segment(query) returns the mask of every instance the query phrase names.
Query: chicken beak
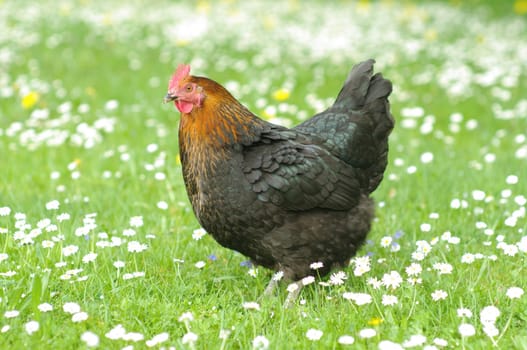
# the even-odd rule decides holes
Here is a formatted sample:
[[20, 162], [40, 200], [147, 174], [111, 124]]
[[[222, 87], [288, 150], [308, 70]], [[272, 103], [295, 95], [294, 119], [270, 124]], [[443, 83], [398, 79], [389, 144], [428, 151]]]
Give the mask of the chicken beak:
[[163, 102], [166, 104], [167, 103], [178, 99], [178, 96], [170, 93], [170, 92], [164, 97]]

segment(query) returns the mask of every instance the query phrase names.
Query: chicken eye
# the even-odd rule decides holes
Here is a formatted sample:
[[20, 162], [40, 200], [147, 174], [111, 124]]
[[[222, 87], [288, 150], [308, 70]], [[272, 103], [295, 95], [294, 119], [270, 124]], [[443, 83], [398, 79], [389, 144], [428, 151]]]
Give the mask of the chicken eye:
[[185, 90], [188, 92], [192, 92], [193, 90], [193, 86], [191, 84], [187, 84], [185, 87]]

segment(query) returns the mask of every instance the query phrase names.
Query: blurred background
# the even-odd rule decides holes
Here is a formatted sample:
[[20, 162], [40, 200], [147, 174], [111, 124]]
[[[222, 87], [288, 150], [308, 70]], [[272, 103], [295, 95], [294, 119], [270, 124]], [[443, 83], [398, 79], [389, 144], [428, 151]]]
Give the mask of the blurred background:
[[[161, 103], [170, 76], [178, 63], [190, 63], [193, 74], [206, 75], [224, 85], [256, 114], [280, 124], [291, 125], [327, 107], [333, 100], [352, 65], [371, 57], [377, 60], [376, 68], [392, 80], [395, 88], [391, 98], [393, 111], [398, 123], [394, 136], [395, 153], [412, 155], [407, 146], [437, 141], [441, 147], [457, 142], [485, 153], [490, 150], [480, 150], [481, 139], [464, 136], [463, 132], [477, 129], [487, 147], [497, 129], [522, 130], [527, 110], [525, 95], [527, 1], [337, 1], [333, 2], [313, 1], [250, 2], [238, 1], [157, 2], [127, 1], [0, 1], [0, 146], [3, 151], [27, 149], [35, 153], [14, 156], [19, 160], [44, 151], [49, 161], [36, 167], [46, 175], [30, 174], [12, 167], [3, 171], [4, 186], [23, 176], [46, 189], [54, 157], [62, 163], [81, 158], [99, 157], [107, 151], [108, 159], [130, 147], [143, 147], [154, 141], [173, 156], [177, 153], [176, 131], [178, 115], [172, 107]], [[108, 170], [120, 173], [121, 162], [117, 159]], [[478, 159], [482, 154], [471, 154], [466, 161]], [[518, 152], [523, 158], [525, 145], [519, 144]], [[22, 163], [35, 162], [36, 158], [28, 158]]]
[[[525, 348], [525, 301], [515, 304], [504, 298], [506, 287], [527, 287], [521, 277], [525, 270], [525, 222], [527, 150], [527, 0], [495, 1], [291, 1], [112, 1], [108, 0], [50, 1], [0, 0], [0, 247], [0, 307], [12, 311], [2, 332], [14, 328], [1, 339], [10, 348], [81, 347], [80, 334], [89, 328], [99, 335], [104, 348], [119, 348], [107, 335], [117, 324], [149, 336], [168, 331], [175, 340], [190, 330], [176, 318], [192, 307], [199, 322], [193, 323], [203, 348], [214, 348], [224, 327], [235, 330], [232, 346], [249, 349], [256, 336], [264, 333], [275, 343], [291, 339], [293, 348], [307, 348], [305, 329], [318, 326], [336, 334], [321, 340], [327, 348], [335, 347], [337, 334], [359, 334], [360, 328], [382, 324], [382, 337], [402, 341], [415, 334], [446, 337], [452, 347], [461, 348], [456, 307], [471, 307], [475, 314], [490, 302], [502, 308], [500, 346]], [[375, 68], [394, 83], [390, 103], [397, 124], [390, 138], [390, 162], [383, 182], [375, 193], [378, 219], [361, 254], [374, 256], [371, 275], [349, 279], [343, 287], [311, 289], [302, 313], [279, 314], [280, 310], [240, 313], [241, 300], [255, 300], [270, 276], [248, 268], [244, 257], [222, 248], [203, 233], [190, 208], [182, 181], [177, 136], [179, 114], [172, 104], [162, 105], [170, 77], [179, 63], [190, 63], [193, 75], [204, 75], [219, 82], [254, 113], [276, 123], [291, 126], [330, 106], [352, 66], [371, 57], [376, 60]], [[410, 281], [401, 290], [401, 308], [379, 308], [382, 291], [373, 291], [366, 279], [397, 270], [405, 277], [418, 241], [435, 247], [423, 265], [423, 284], [414, 289]], [[58, 312], [47, 318], [37, 309], [44, 300], [60, 310], [65, 302], [78, 301], [90, 316], [86, 324], [72, 325], [69, 314]], [[378, 299], [375, 305], [359, 308], [341, 299], [344, 288], [369, 291]], [[433, 270], [438, 262], [455, 264], [454, 275], [439, 276]], [[450, 297], [442, 303], [429, 298], [435, 288], [447, 290]], [[24, 323], [41, 317], [40, 330], [21, 331]], [[491, 340], [482, 334], [473, 348], [490, 348]], [[401, 327], [400, 311], [409, 317]], [[299, 325], [293, 333], [287, 325], [292, 323]], [[365, 348], [374, 348], [375, 343], [362, 342]], [[347, 320], [333, 317], [337, 311]]]

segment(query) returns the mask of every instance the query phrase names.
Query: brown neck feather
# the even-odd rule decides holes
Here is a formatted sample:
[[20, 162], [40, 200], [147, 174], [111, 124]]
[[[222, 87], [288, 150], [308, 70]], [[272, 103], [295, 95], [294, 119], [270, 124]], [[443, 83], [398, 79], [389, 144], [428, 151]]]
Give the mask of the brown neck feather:
[[181, 158], [184, 168], [193, 174], [201, 170], [210, 170], [227, 150], [232, 149], [235, 144], [246, 143], [258, 138], [265, 123], [237, 101], [230, 93], [221, 86], [208, 78], [192, 77], [191, 81], [202, 87], [206, 95], [201, 107], [195, 107], [190, 114], [182, 114], [179, 129], [179, 138]]

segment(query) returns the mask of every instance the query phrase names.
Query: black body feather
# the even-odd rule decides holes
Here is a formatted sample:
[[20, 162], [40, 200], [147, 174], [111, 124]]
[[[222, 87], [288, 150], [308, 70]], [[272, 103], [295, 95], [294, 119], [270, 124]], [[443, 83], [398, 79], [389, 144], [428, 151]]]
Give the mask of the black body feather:
[[395, 123], [389, 111], [388, 97], [391, 92], [391, 83], [379, 74], [373, 75], [373, 59], [354, 66], [333, 106], [294, 128], [289, 129], [265, 122], [255, 117], [250, 136], [224, 147], [214, 166], [206, 172], [191, 174], [191, 156], [184, 149], [180, 150], [187, 190], [197, 217], [203, 227], [222, 245], [246, 255], [257, 264], [284, 272], [285, 277], [296, 280], [314, 273], [309, 266], [312, 262], [322, 262], [325, 267], [317, 272], [324, 276], [334, 266], [346, 264], [363, 243], [369, 230], [374, 213], [373, 200], [368, 196], [379, 185], [387, 164], [388, 136]]

